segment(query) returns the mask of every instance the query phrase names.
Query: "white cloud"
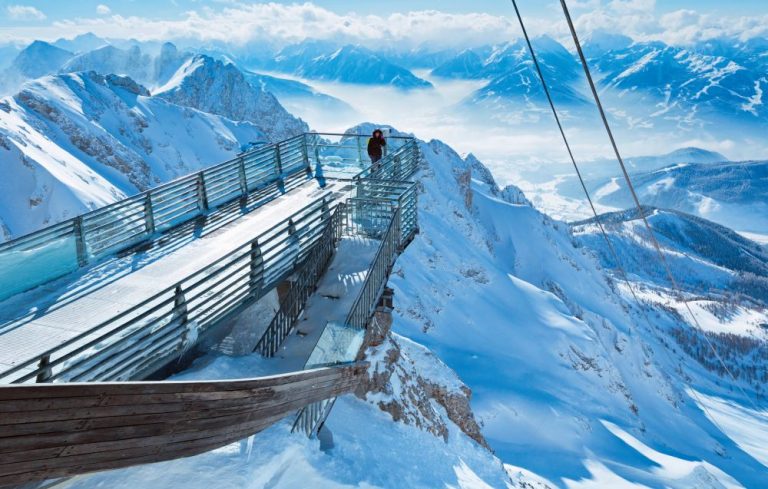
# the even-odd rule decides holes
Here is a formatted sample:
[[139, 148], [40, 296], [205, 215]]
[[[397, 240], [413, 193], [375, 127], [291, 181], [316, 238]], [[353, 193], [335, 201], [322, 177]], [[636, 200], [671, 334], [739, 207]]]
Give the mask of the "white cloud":
[[10, 18], [16, 20], [42, 20], [46, 19], [46, 15], [41, 11], [33, 6], [15, 5], [8, 5], [7, 11]]
[[259, 4], [240, 4], [216, 9], [208, 7], [186, 12], [181, 20], [162, 20], [114, 15], [108, 19], [94, 18], [81, 18], [56, 22], [52, 25], [61, 31], [60, 35], [73, 35], [90, 31], [98, 35], [114, 37], [133, 37], [141, 40], [178, 38], [228, 42], [240, 44], [260, 40], [295, 42], [308, 38], [329, 39], [345, 42], [359, 42], [369, 45], [385, 43], [403, 47], [413, 47], [427, 43], [441, 47], [453, 45], [459, 46], [500, 42], [517, 37], [517, 24], [505, 17], [479, 13], [455, 14], [429, 10], [393, 14], [388, 16], [366, 15], [351, 13], [341, 15], [310, 3], [294, 4], [263, 3]]
[[98, 6], [97, 4], [96, 10], [97, 14], [102, 15], [108, 15], [112, 12], [109, 6], [103, 4], [99, 4]]
[[[520, 36], [516, 18], [480, 13], [449, 13], [432, 10], [411, 11], [387, 15], [338, 14], [309, 2], [302, 4], [265, 3], [247, 4], [220, 0], [207, 6], [185, 12], [179, 19], [164, 19], [111, 15], [108, 5], [98, 5], [97, 12], [104, 17], [78, 18], [60, 21], [33, 29], [22, 26], [11, 27], [0, 33], [0, 37], [30, 40], [35, 38], [53, 39], [91, 32], [104, 37], [156, 40], [177, 39], [242, 45], [255, 42], [278, 44], [297, 42], [309, 38], [359, 43], [370, 47], [381, 46], [408, 49], [424, 45], [436, 48], [487, 44], [508, 41]], [[675, 44], [683, 44], [724, 36], [754, 37], [768, 34], [768, 16], [741, 18], [723, 16], [713, 17], [686, 10], [659, 15], [655, 0], [577, 0], [572, 4], [580, 37], [585, 38], [594, 31], [621, 33], [640, 41], [659, 40]], [[549, 34], [567, 42], [569, 34], [557, 4], [552, 3], [552, 14], [545, 18], [526, 16], [526, 24], [532, 34]]]

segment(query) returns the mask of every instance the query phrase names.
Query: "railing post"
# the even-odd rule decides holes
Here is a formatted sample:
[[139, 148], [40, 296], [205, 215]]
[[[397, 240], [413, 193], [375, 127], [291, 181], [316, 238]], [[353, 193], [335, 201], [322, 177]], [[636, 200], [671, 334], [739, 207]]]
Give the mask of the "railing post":
[[288, 234], [290, 235], [294, 235], [296, 232], [297, 231], [296, 226], [292, 218], [289, 218], [288, 223]]
[[358, 151], [358, 161], [361, 168], [365, 166], [363, 162], [363, 157], [361, 140], [362, 136], [356, 136], [357, 147]]
[[307, 134], [303, 132], [302, 147], [301, 145], [302, 150], [302, 154], [305, 166], [305, 172], [310, 179], [312, 176], [312, 171], [309, 156]]
[[147, 192], [145, 198], [144, 204], [145, 224], [146, 232], [149, 236], [155, 232], [155, 226], [151, 196], [151, 192]]
[[254, 295], [262, 289], [263, 285], [263, 258], [258, 241], [256, 240], [251, 243], [250, 261], [250, 266], [249, 283], [251, 295]]
[[244, 200], [248, 194], [247, 175], [246, 177], [244, 158], [240, 157], [238, 167], [238, 172], [239, 184], [241, 192], [241, 196]]
[[180, 324], [185, 325], [188, 321], [188, 313], [186, 299], [181, 285], [177, 285], [174, 292], [174, 317], [178, 320]]
[[204, 212], [209, 209], [209, 205], [205, 184], [203, 172], [199, 172], [197, 175], [197, 179], [196, 184], [197, 190], [198, 206], [199, 210]]
[[[314, 150], [316, 161], [316, 165], [320, 165], [321, 164], [319, 150], [319, 144], [317, 140], [318, 139], [315, 139], [314, 146]], [[319, 136], [315, 135], [314, 138], [319, 138]]]
[[281, 158], [279, 146], [279, 143], [274, 145], [275, 151], [275, 157], [274, 155], [275, 163], [275, 169], [278, 180], [278, 186], [281, 192], [285, 192], [284, 185], [284, 179]]
[[80, 267], [86, 266], [88, 261], [86, 244], [83, 226], [83, 221], [82, 216], [79, 216], [74, 219], [73, 228], [75, 239], [77, 260]]
[[401, 180], [403, 179], [403, 175], [401, 173], [401, 160], [399, 155], [395, 155], [393, 159], [394, 160], [393, 169], [393, 175], [394, 179]]
[[50, 355], [45, 355], [40, 358], [38, 365], [40, 371], [36, 378], [36, 383], [45, 383], [49, 381], [52, 375], [52, 370], [50, 366]]
[[330, 217], [330, 208], [328, 203], [327, 198], [324, 197], [322, 203], [321, 211], [322, 219], [323, 221], [327, 221]]

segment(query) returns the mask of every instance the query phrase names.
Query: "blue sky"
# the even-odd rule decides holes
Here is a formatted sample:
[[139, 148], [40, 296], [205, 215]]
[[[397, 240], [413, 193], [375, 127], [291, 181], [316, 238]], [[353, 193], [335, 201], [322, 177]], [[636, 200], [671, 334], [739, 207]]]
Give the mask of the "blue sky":
[[[365, 43], [397, 42], [404, 45], [434, 43], [476, 44], [486, 40], [492, 42], [517, 36], [510, 0], [472, 0], [415, 1], [411, 0], [353, 1], [331, 0], [306, 3], [278, 0], [271, 4], [230, 0], [122, 0], [118, 2], [109, 0], [0, 0], [0, 41], [41, 39], [52, 40], [91, 31], [104, 37], [151, 39], [195, 38], [236, 44], [265, 39], [292, 42], [304, 37], [337, 38]], [[706, 0], [568, 0], [583, 33], [599, 30], [617, 31], [642, 40], [654, 38], [673, 43], [683, 43], [724, 35], [751, 37], [768, 35], [768, 0], [741, 0], [734, 2]], [[562, 14], [557, 0], [518, 0], [533, 33], [546, 33], [557, 37], [563, 34]]]
[[[197, 0], [122, 0], [118, 1], [100, 0], [26, 0], [0, 0], [0, 9], [6, 13], [1, 17], [4, 25], [18, 25], [21, 21], [10, 18], [7, 14], [7, 6], [22, 5], [34, 7], [45, 14], [48, 21], [69, 19], [79, 17], [97, 16], [97, 5], [107, 5], [114, 14], [172, 18], [180, 16], [186, 11], [199, 9], [204, 7], [219, 8], [231, 2], [224, 0], [205, 1]], [[370, 1], [329, 0], [313, 2], [318, 5], [338, 13], [344, 13], [352, 11], [364, 14], [385, 14], [414, 10], [431, 9], [454, 13], [483, 12], [499, 15], [509, 15], [511, 11], [511, 3], [507, 0], [454, 0], [432, 1], [394, 0]], [[739, 15], [763, 14], [768, 12], [768, 3], [764, 0], [740, 0], [736, 1], [710, 0], [663, 0], [656, 5], [658, 12], [669, 12], [681, 9], [691, 9], [706, 13], [726, 15], [741, 14]], [[556, 12], [556, 1], [519, 0], [520, 7], [536, 15], [544, 15]], [[287, 4], [297, 3], [294, 1], [278, 0], [274, 3]], [[574, 4], [583, 2], [569, 2]]]

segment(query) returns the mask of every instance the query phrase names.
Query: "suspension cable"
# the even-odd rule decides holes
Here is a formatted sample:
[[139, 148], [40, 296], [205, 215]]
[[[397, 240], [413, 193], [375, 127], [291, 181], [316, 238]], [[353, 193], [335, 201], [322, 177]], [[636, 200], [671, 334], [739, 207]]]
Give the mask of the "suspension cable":
[[637, 303], [642, 304], [636, 295], [633, 288], [629, 286], [630, 282], [627, 274], [622, 266], [617, 253], [606, 232], [604, 226], [591, 197], [582, 174], [576, 161], [556, 108], [547, 83], [531, 42], [518, 7], [516, 0], [511, 0], [520, 25], [530, 54], [537, 72], [550, 107], [569, 156], [570, 160], [577, 175], [592, 212], [595, 218], [595, 221], [623, 278], [626, 281], [630, 291]]
[[727, 366], [719, 353], [707, 335], [674, 277], [670, 267], [653, 230], [648, 221], [644, 210], [640, 202], [633, 184], [629, 175], [615, 139], [599, 96], [568, 8], [565, 0], [560, 0], [561, 5], [587, 79], [588, 83], [613, 149], [632, 197], [652, 243], [658, 254], [667, 276], [675, 292], [677, 293], [695, 324], [702, 332], [703, 337], [720, 364], [755, 410], [760, 411], [757, 405], [738, 382], [735, 376]]
[[[552, 97], [537, 58], [518, 7], [516, 0], [511, 0], [526, 41], [528, 49], [533, 61], [544, 91], [577, 175], [579, 179], [594, 216], [595, 220], [620, 272], [622, 278], [626, 284], [649, 328], [650, 332], [658, 334], [652, 324], [645, 308], [637, 295], [616, 251], [609, 238], [603, 226], [577, 164], [553, 101]], [[682, 383], [689, 387], [689, 392], [698, 402], [698, 406], [707, 416], [710, 421], [721, 433], [726, 433], [721, 425], [717, 422], [696, 391], [690, 388], [685, 378], [681, 378]], [[665, 342], [659, 338], [663, 346], [662, 350], [666, 355], [668, 360], [672, 363], [676, 363], [667, 349]], [[631, 316], [628, 321], [630, 336], [635, 328]], [[661, 375], [668, 376], [665, 372], [661, 371]], [[617, 298], [621, 299], [617, 292]]]

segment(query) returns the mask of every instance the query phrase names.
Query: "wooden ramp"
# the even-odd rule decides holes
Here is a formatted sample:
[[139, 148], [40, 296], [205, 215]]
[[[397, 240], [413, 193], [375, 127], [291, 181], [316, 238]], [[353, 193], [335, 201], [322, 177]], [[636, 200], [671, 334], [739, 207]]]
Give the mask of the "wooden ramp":
[[0, 386], [0, 487], [174, 459], [199, 454], [239, 440], [258, 432], [306, 405], [338, 396], [353, 390], [365, 374], [366, 364], [356, 363], [251, 379], [220, 381], [182, 381], [8, 385]]

